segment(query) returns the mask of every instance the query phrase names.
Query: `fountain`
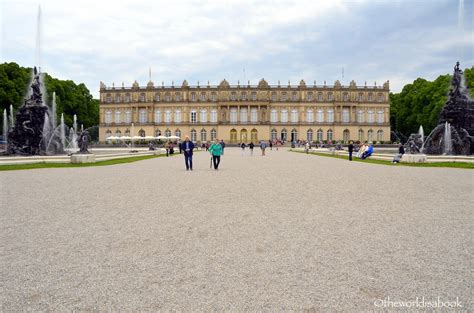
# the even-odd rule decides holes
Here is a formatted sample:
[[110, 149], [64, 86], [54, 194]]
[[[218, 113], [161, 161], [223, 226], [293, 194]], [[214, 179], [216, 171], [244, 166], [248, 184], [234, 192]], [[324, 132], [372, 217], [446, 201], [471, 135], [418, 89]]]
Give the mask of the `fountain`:
[[66, 137], [65, 135], [66, 133], [64, 119], [64, 115], [62, 112], [61, 116], [60, 129], [60, 135], [61, 145], [64, 147], [66, 147]]
[[14, 116], [13, 109], [13, 105], [10, 105], [10, 128], [13, 128], [14, 126]]
[[2, 131], [3, 138], [4, 142], [5, 140], [5, 145], [8, 146], [8, 131], [9, 127], [8, 122], [7, 111], [8, 110], [4, 109], [3, 118], [3, 133]]
[[472, 155], [474, 152], [474, 101], [468, 96], [468, 92], [464, 84], [463, 74], [459, 67], [459, 61], [454, 68], [454, 72], [452, 80], [452, 87], [447, 101], [441, 112], [438, 124], [429, 135], [424, 142], [423, 147], [423, 153], [438, 155], [443, 154], [466, 155]]

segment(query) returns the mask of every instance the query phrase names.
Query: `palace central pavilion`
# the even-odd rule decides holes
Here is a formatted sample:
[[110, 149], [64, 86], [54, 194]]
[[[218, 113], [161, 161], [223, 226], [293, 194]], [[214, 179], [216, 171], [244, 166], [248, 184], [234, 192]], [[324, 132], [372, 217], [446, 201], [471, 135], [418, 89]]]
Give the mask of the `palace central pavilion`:
[[99, 141], [104, 142], [109, 136], [167, 136], [174, 135], [183, 139], [187, 134], [194, 142], [204, 142], [218, 138], [228, 142], [257, 142], [261, 140], [278, 139], [286, 141], [302, 140], [319, 141], [390, 141], [390, 124], [389, 81], [385, 82], [382, 86], [359, 86], [353, 81], [347, 86], [342, 86], [338, 80], [333, 86], [319, 85], [307, 85], [302, 79], [298, 85], [270, 85], [263, 79], [256, 85], [230, 85], [225, 79], [218, 85], [190, 86], [186, 80], [179, 86], [155, 86], [151, 80], [146, 86], [141, 86], [135, 81], [132, 87], [108, 87], [101, 81], [100, 88], [100, 118]]

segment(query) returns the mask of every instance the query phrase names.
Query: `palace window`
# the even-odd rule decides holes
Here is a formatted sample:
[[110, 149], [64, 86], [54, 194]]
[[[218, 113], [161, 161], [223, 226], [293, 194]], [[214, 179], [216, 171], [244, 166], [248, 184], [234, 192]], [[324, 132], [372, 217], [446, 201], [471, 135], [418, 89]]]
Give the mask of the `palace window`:
[[298, 133], [296, 129], [292, 129], [291, 134], [291, 140], [293, 141], [297, 141], [298, 139]]
[[179, 109], [175, 111], [175, 116], [174, 121], [177, 123], [181, 123], [182, 121], [182, 111]]
[[364, 131], [361, 129], [359, 129], [358, 132], [358, 140], [360, 141], [364, 141]]
[[342, 110], [342, 121], [343, 123], [347, 123], [350, 122], [350, 115], [349, 108], [348, 110], [347, 108]]
[[270, 118], [270, 122], [275, 123], [278, 121], [278, 113], [276, 109], [272, 109], [271, 111]]
[[235, 108], [231, 108], [230, 111], [230, 123], [237, 123], [237, 109]]
[[251, 141], [257, 143], [258, 141], [258, 131], [256, 129], [252, 129], [251, 132]]
[[116, 138], [117, 137], [121, 137], [121, 132], [118, 128], [115, 133]]
[[381, 124], [384, 123], [384, 112], [385, 111], [381, 110], [377, 112], [377, 123]]
[[139, 122], [142, 123], [146, 123], [147, 121], [147, 113], [146, 109], [141, 109], [139, 112]]
[[322, 109], [318, 109], [317, 111], [317, 115], [316, 120], [318, 123], [323, 123], [324, 121], [324, 111]]
[[119, 103], [120, 101], [121, 103], [121, 95], [119, 94], [117, 94], [115, 100], [115, 102]]
[[170, 110], [166, 110], [165, 113], [164, 119], [165, 123], [171, 123], [171, 112]]
[[291, 112], [291, 122], [293, 123], [297, 123], [298, 121], [298, 110], [296, 109], [292, 109]]
[[155, 94], [155, 101], [158, 102], [160, 101], [160, 94]]
[[130, 102], [130, 94], [127, 93], [125, 96], [124, 100], [126, 103]]
[[251, 95], [252, 100], [255, 101], [257, 100], [257, 93], [256, 92], [252, 92]]
[[180, 101], [181, 100], [181, 96], [179, 92], [178, 91], [175, 95], [175, 101]]
[[363, 101], [363, 93], [359, 93], [358, 96], [358, 100], [359, 102]]
[[129, 124], [132, 123], [132, 112], [130, 110], [126, 110], [128, 111], [125, 111], [125, 123]]
[[171, 135], [171, 130], [167, 129], [165, 131], [165, 135], [166, 137], [170, 137]]
[[314, 114], [312, 109], [308, 109], [306, 112], [306, 122], [311, 123], [315, 122], [314, 121]]
[[112, 123], [112, 111], [108, 110], [110, 111], [106, 111], [105, 114], [105, 123], [108, 124]]
[[234, 129], [233, 128], [230, 132], [230, 141], [232, 142], [236, 142], [237, 140], [237, 131]]
[[217, 137], [217, 131], [214, 129], [212, 129], [211, 132], [211, 141], [214, 141]]
[[320, 128], [317, 132], [317, 140], [318, 142], [322, 142], [323, 140], [323, 130], [321, 129]]
[[292, 101], [297, 101], [298, 99], [298, 97], [297, 92], [293, 92], [292, 95]]
[[287, 94], [288, 93], [284, 92], [281, 94], [281, 99], [282, 101], [286, 101], [288, 99]]
[[274, 101], [278, 100], [277, 99], [277, 95], [276, 92], [272, 92], [271, 96], [271, 100]]
[[200, 112], [200, 122], [203, 123], [207, 123], [207, 111], [206, 109], [202, 109]]
[[140, 129], [138, 133], [139, 136], [141, 137], [145, 137], [145, 130], [141, 129]]
[[373, 101], [373, 95], [374, 94], [370, 93], [368, 95], [368, 101]]
[[197, 123], [197, 112], [194, 110], [190, 112], [190, 123]]
[[373, 131], [371, 128], [369, 131], [368, 129], [367, 136], [368, 141], [373, 141]]
[[204, 92], [203, 91], [200, 95], [200, 100], [202, 101], [206, 101], [206, 93]]
[[210, 118], [210, 122], [213, 123], [217, 123], [217, 120], [218, 114], [216, 109], [212, 109], [211, 111]]
[[349, 142], [350, 138], [350, 131], [347, 129], [346, 128], [343, 132], [343, 140], [345, 143]]
[[107, 103], [111, 103], [112, 102], [112, 98], [111, 94], [107, 94], [106, 97], [106, 101]]
[[277, 138], [277, 131], [276, 129], [272, 129], [271, 132], [271, 140], [276, 140]]
[[191, 101], [196, 101], [196, 96], [195, 92], [192, 92], [191, 95]]
[[334, 111], [333, 109], [329, 109], [328, 112], [328, 121], [329, 123], [333, 123], [334, 121]]
[[333, 101], [334, 99], [334, 95], [331, 91], [329, 94], [328, 92], [328, 101]]
[[287, 135], [287, 130], [285, 129], [284, 128], [281, 132], [281, 140], [283, 141], [287, 141], [288, 136]]
[[180, 129], [176, 129], [175, 134], [177, 137], [181, 138], [181, 133]]
[[282, 111], [281, 109], [280, 121], [283, 123], [287, 123], [288, 121], [288, 110], [284, 109]]
[[368, 114], [368, 123], [374, 123], [374, 112], [371, 110], [369, 110], [367, 116]]
[[378, 130], [377, 133], [377, 141], [382, 141], [383, 139], [383, 130]]
[[212, 92], [211, 95], [211, 101], [216, 101], [217, 97], [215, 92]]
[[333, 132], [330, 128], [327, 132], [327, 139], [328, 141], [332, 141], [333, 139]]
[[161, 123], [161, 111], [159, 110], [155, 110], [154, 119], [155, 119], [155, 123]]
[[250, 119], [251, 119], [251, 123], [257, 123], [258, 121], [258, 110], [256, 108], [252, 108], [251, 110], [251, 114]]
[[197, 139], [197, 134], [196, 130], [192, 129], [190, 133], [191, 135], [191, 141], [195, 142]]
[[233, 93], [232, 91], [230, 100], [232, 101], [236, 101], [237, 99], [236, 93], [234, 91]]
[[357, 115], [357, 122], [360, 123], [364, 123], [364, 111], [362, 110], [358, 110]]
[[121, 123], [121, 112], [119, 111], [115, 111], [115, 123]]
[[384, 100], [384, 95], [382, 93], [378, 93], [377, 97], [377, 101], [379, 102], [383, 102]]
[[242, 92], [241, 96], [241, 100], [247, 100], [247, 94], [244, 92]]
[[310, 130], [307, 130], [307, 141], [313, 141], [313, 133], [312, 129], [308, 129]]
[[319, 101], [323, 101], [323, 93], [321, 92], [319, 92], [317, 96], [317, 100]]
[[207, 131], [204, 129], [202, 129], [200, 133], [201, 137], [201, 142], [206, 142], [207, 140]]
[[248, 119], [248, 113], [247, 108], [241, 108], [240, 111], [240, 122], [243, 123], [247, 123]]
[[343, 95], [343, 101], [348, 101], [349, 100], [349, 96], [347, 92], [346, 91]]
[[155, 137], [161, 136], [161, 130], [160, 129], [156, 129], [155, 132]]
[[165, 97], [165, 101], [170, 102], [171, 100], [171, 95], [168, 93], [166, 93]]
[[106, 138], [113, 136], [112, 135], [112, 131], [109, 129], [107, 129], [106, 134]]
[[310, 91], [307, 95], [307, 99], [308, 101], [312, 101], [313, 99], [313, 93], [311, 92]]
[[141, 93], [139, 97], [139, 101], [141, 102], [145, 102], [145, 94], [143, 93]]

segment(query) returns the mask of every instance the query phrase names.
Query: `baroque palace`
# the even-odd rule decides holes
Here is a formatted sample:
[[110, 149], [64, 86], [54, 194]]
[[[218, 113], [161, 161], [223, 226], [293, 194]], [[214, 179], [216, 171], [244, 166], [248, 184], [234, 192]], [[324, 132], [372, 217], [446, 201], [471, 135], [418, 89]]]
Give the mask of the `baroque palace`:
[[183, 139], [187, 134], [193, 141], [204, 142], [218, 138], [228, 142], [256, 142], [260, 140], [278, 139], [286, 141], [301, 140], [320, 141], [390, 141], [390, 124], [389, 81], [385, 82], [382, 86], [357, 86], [353, 80], [348, 86], [344, 86], [337, 80], [333, 86], [319, 85], [307, 85], [302, 79], [298, 85], [270, 85], [263, 79], [256, 85], [230, 85], [225, 79], [218, 85], [190, 86], [186, 80], [179, 86], [155, 86], [151, 80], [146, 86], [141, 86], [135, 81], [132, 87], [108, 87], [101, 81], [100, 88], [100, 120], [99, 139], [102, 143], [110, 136], [143, 136], [175, 135]]

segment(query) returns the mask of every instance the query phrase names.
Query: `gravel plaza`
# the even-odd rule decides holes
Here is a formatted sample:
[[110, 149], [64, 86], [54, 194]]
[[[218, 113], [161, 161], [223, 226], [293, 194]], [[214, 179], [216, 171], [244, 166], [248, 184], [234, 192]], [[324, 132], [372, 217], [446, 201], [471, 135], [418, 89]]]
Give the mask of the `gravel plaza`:
[[472, 310], [473, 195], [474, 175], [473, 170], [376, 165], [273, 149], [263, 158], [258, 148], [251, 157], [248, 150], [243, 158], [238, 148], [226, 148], [219, 171], [209, 169], [210, 156], [205, 151], [194, 154], [194, 171], [185, 171], [183, 156], [159, 158], [112, 166], [80, 168], [58, 168], [0, 172], [1, 223], [0, 240], [0, 311], [151, 310], [207, 311], [212, 310], [263, 310], [354, 311], [396, 309], [382, 306], [384, 301], [413, 301], [417, 298], [433, 301], [460, 302], [463, 310]]

